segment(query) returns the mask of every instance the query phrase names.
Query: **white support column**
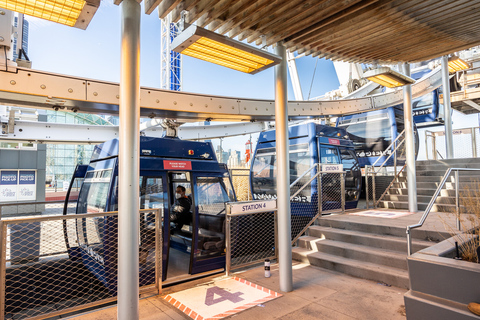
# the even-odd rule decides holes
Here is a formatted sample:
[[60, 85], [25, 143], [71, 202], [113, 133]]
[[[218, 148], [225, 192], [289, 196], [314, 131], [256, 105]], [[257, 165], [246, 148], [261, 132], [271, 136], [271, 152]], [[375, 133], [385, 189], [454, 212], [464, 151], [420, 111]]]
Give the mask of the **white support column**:
[[139, 191], [139, 146], [140, 90], [140, 23], [141, 5], [135, 0], [123, 0], [121, 4], [122, 9], [121, 44], [120, 112], [119, 139], [119, 160], [118, 233], [118, 303], [117, 320], [134, 320], [139, 319], [139, 203], [138, 199]]
[[453, 134], [451, 112], [452, 112], [451, 107], [450, 91], [449, 82], [448, 60], [448, 56], [443, 56], [441, 60], [442, 74], [443, 101], [444, 109], [444, 120], [445, 130], [446, 152], [446, 159], [454, 159], [453, 144]]
[[[412, 92], [411, 85], [406, 85], [404, 88], [404, 104], [403, 102], [404, 109], [405, 135], [407, 174], [408, 202], [409, 211], [414, 212], [418, 211], [417, 198], [416, 177], [415, 156], [415, 141], [413, 117], [412, 106]], [[410, 66], [407, 62], [404, 66], [404, 73], [406, 76], [410, 76]]]
[[278, 249], [280, 290], [284, 292], [289, 292], [293, 290], [292, 264], [291, 233], [290, 190], [289, 159], [288, 115], [287, 101], [287, 58], [285, 46], [281, 43], [277, 43], [276, 54], [282, 58], [282, 62], [275, 67], [275, 104], [276, 146], [277, 172], [277, 182], [278, 234]]

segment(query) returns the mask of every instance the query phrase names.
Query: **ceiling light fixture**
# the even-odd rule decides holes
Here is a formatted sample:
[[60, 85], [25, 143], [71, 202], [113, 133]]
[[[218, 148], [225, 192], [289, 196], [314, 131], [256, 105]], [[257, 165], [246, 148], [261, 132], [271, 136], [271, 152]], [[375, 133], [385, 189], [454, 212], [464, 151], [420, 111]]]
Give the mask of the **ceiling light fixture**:
[[186, 55], [223, 66], [246, 73], [253, 74], [264, 70], [281, 62], [281, 58], [278, 56], [224, 36], [197, 26], [191, 25], [179, 34], [172, 42], [172, 50]]
[[381, 67], [365, 72], [364, 77], [371, 81], [372, 81], [386, 87], [393, 88], [415, 83], [415, 80], [396, 71], [395, 71], [388, 67]]

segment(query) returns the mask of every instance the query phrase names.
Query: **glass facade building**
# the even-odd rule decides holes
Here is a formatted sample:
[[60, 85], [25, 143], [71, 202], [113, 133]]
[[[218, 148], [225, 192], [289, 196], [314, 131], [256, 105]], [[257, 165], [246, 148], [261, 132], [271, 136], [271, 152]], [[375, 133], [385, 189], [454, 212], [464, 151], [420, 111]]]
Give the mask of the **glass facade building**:
[[[22, 47], [26, 54], [28, 55], [28, 41], [29, 23], [28, 21], [24, 19], [23, 21], [22, 42]], [[15, 62], [18, 57], [17, 50], [17, 39], [15, 36], [13, 39], [13, 62], [14, 60]], [[18, 17], [14, 17], [14, 26], [17, 27], [18, 23]]]
[[[95, 145], [52, 144], [47, 144], [46, 167], [46, 183], [52, 185], [56, 182], [66, 181], [70, 181], [77, 164], [88, 164]], [[105, 117], [96, 115], [75, 113], [69, 113], [58, 111], [47, 111], [47, 122], [73, 124], [104, 125], [112, 125], [112, 122], [117, 122], [116, 117]]]

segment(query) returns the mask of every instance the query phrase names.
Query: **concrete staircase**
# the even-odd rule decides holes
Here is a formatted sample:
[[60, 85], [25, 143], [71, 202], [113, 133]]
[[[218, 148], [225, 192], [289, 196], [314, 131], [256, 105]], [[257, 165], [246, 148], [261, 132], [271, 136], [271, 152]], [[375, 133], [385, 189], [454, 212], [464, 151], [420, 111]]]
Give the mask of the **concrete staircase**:
[[[476, 168], [480, 169], [480, 158], [468, 158], [464, 159], [440, 160], [417, 161], [416, 166], [417, 190], [418, 210], [422, 211], [425, 210], [448, 168]], [[403, 171], [384, 197], [378, 204], [378, 208], [401, 209], [408, 209], [408, 193], [406, 177], [406, 173]], [[455, 185], [453, 173], [441, 192], [441, 193], [432, 209], [433, 212], [452, 212], [455, 208]], [[474, 188], [480, 186], [480, 171], [474, 172], [459, 172], [460, 181], [459, 190], [465, 190], [465, 188]]]
[[[301, 237], [298, 241], [298, 246], [293, 249], [293, 259], [316, 266], [337, 271], [357, 277], [371, 280], [402, 288], [409, 288], [409, 282], [407, 268], [407, 246], [404, 226], [386, 226], [343, 219], [338, 219], [334, 216], [324, 216], [317, 220], [316, 225], [311, 226], [307, 232], [308, 236]], [[437, 231], [433, 232], [423, 230], [413, 234], [413, 250], [417, 251], [430, 246], [435, 243], [444, 239], [449, 234], [442, 234]]]

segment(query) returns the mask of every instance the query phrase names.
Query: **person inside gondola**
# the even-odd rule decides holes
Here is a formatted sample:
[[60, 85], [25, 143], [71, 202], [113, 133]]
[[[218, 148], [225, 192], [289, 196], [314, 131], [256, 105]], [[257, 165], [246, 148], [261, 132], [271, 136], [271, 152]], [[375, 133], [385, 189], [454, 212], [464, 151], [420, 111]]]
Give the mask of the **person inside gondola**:
[[185, 195], [186, 189], [182, 186], [178, 186], [176, 189], [175, 198], [175, 202], [172, 208], [172, 211], [170, 215], [170, 222], [173, 223], [173, 227], [171, 230], [172, 233], [180, 231], [184, 225], [189, 225], [192, 219], [190, 210], [192, 204], [190, 199]]

